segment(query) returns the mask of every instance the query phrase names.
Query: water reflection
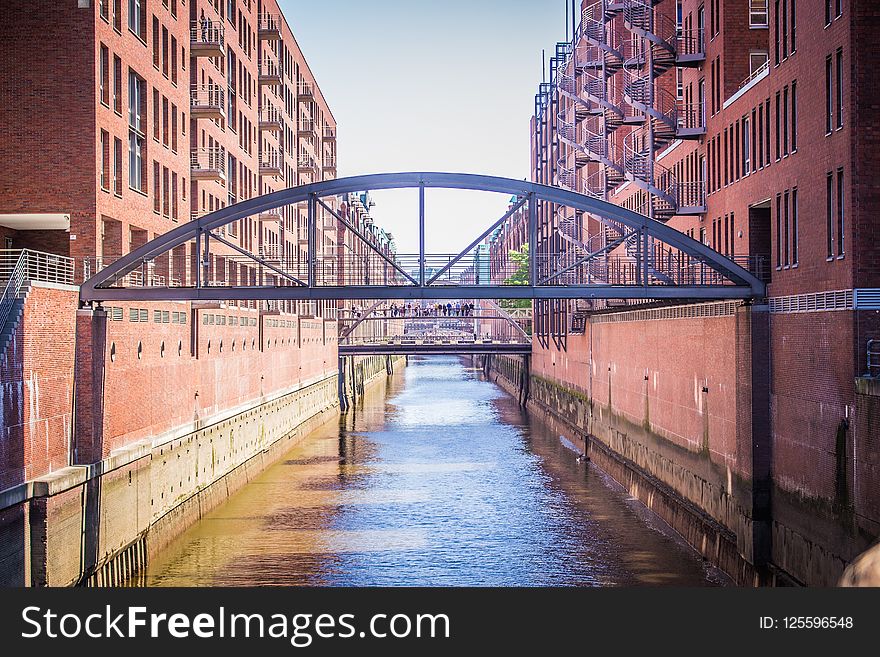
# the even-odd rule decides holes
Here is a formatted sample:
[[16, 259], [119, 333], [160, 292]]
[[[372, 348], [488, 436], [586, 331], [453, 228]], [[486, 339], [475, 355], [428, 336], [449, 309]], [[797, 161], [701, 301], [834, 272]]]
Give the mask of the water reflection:
[[524, 413], [509, 396], [454, 357], [415, 359], [399, 374], [375, 389], [338, 423], [328, 423], [154, 558], [143, 581], [150, 585], [639, 585], [705, 585], [724, 581], [649, 514], [591, 465], [580, 463], [554, 430]]

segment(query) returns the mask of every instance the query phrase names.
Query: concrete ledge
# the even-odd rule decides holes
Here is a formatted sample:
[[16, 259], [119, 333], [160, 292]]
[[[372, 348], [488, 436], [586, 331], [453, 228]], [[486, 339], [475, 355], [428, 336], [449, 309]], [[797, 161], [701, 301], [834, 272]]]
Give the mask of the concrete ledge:
[[48, 474], [33, 481], [33, 497], [46, 497], [58, 494], [82, 484], [90, 478], [92, 466], [69, 466]]

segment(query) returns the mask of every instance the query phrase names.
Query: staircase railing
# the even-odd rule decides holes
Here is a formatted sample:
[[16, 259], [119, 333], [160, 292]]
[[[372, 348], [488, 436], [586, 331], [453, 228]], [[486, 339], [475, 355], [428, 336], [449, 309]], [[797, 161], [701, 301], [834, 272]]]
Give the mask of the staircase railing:
[[0, 332], [5, 329], [7, 321], [18, 297], [25, 279], [27, 257], [24, 251], [22, 252], [11, 272], [0, 300]]

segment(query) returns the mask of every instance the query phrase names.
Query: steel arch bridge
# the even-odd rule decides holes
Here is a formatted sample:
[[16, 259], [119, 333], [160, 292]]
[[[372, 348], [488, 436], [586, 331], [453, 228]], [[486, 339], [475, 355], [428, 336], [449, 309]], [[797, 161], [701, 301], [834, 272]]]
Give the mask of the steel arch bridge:
[[[236, 203], [193, 220], [157, 237], [103, 268], [81, 284], [82, 302], [121, 301], [225, 300], [492, 299], [633, 299], [662, 300], [751, 299], [765, 297], [765, 285], [757, 275], [707, 246], [662, 223], [612, 203], [564, 189], [519, 180], [476, 174], [411, 172], [375, 174], [336, 179], [291, 188]], [[457, 254], [433, 253], [426, 248], [425, 189], [490, 191], [516, 197], [512, 207]], [[394, 189], [418, 189], [419, 252], [411, 255], [380, 251], [335, 205], [348, 193]], [[473, 261], [485, 239], [516, 212], [526, 213], [529, 249], [528, 282], [515, 285], [505, 284], [503, 274], [489, 280], [474, 271]], [[275, 252], [250, 252], [235, 242], [231, 229], [239, 219], [268, 216], [285, 206], [295, 206], [305, 219], [297, 238], [308, 246], [297, 257]], [[613, 230], [600, 247], [576, 250], [555, 226], [560, 208], [573, 209], [576, 215]], [[323, 231], [337, 228], [338, 222], [373, 249], [366, 255], [320, 254]], [[336, 266], [357, 265], [358, 282], [343, 281]]]

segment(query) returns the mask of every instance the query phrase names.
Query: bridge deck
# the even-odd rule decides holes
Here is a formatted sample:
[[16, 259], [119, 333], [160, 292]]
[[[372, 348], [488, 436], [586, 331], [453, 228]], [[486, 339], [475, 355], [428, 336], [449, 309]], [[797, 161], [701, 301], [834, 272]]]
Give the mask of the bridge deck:
[[522, 342], [506, 342], [485, 340], [479, 341], [431, 340], [392, 340], [394, 341], [347, 344], [340, 344], [338, 350], [339, 356], [362, 355], [413, 355], [426, 354], [449, 355], [484, 354], [531, 354], [531, 344]]

